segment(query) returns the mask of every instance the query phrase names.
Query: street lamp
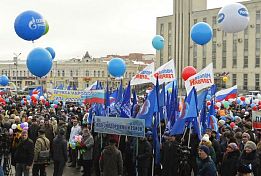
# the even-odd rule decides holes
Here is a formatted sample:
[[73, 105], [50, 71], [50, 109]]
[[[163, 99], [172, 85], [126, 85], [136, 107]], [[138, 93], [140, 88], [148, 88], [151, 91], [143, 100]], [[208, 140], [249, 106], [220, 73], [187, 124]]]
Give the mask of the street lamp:
[[16, 75], [15, 82], [16, 88], [17, 86], [17, 79], [18, 71], [17, 73], [18, 67], [18, 58], [21, 54], [20, 52], [19, 54], [13, 53], [14, 55], [13, 60], [14, 64], [16, 67], [16, 72], [15, 76]]

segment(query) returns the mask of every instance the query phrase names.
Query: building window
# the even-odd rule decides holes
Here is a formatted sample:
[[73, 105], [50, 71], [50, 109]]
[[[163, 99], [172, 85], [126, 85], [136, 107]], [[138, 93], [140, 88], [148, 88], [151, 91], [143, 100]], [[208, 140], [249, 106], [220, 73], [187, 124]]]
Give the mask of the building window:
[[89, 72], [90, 71], [86, 70], [86, 76], [89, 76]]
[[232, 64], [232, 68], [236, 68], [237, 66], [237, 34], [235, 33], [233, 33], [233, 55]]
[[216, 68], [216, 41], [212, 41], [212, 58], [213, 68]]
[[244, 39], [244, 56], [247, 56], [248, 54], [248, 39]]
[[100, 71], [98, 71], [98, 77], [100, 77]]
[[217, 21], [216, 16], [212, 16], [212, 22], [213, 26], [216, 25]]
[[256, 24], [260, 24], [260, 10], [259, 10], [257, 11], [256, 12]]
[[244, 33], [244, 38], [248, 38], [248, 28], [249, 27], [245, 28]]
[[164, 51], [160, 50], [160, 65], [163, 65], [163, 52]]
[[193, 67], [196, 68], [197, 68], [197, 46], [195, 43], [193, 46]]
[[73, 77], [73, 71], [71, 70], [70, 72], [70, 76]]
[[232, 85], [236, 85], [237, 83], [237, 75], [236, 74], [232, 74]]
[[213, 38], [217, 38], [216, 37], [217, 30], [215, 29], [213, 29]]
[[60, 76], [60, 71], [58, 69], [57, 74], [59, 78]]
[[64, 78], [65, 74], [65, 71], [63, 69], [62, 71], [62, 75]]
[[222, 68], [226, 68], [226, 40], [223, 40], [222, 45]]
[[244, 68], [248, 68], [248, 56], [244, 56], [244, 60], [243, 65]]
[[260, 34], [260, 24], [256, 24], [256, 34]]
[[23, 72], [21, 70], [20, 72], [20, 77], [24, 76], [23, 75]]
[[255, 52], [256, 58], [255, 63], [255, 67], [260, 67], [260, 38], [256, 38], [256, 45]]
[[202, 56], [203, 54], [202, 63], [202, 68], [205, 68], [206, 66], [206, 45], [203, 45], [203, 49], [202, 52], [203, 50]]
[[172, 32], [172, 23], [168, 23], [168, 34], [171, 34]]
[[104, 71], [102, 71], [102, 77], [104, 77]]
[[194, 24], [196, 24], [197, 23], [197, 19], [194, 19]]
[[[24, 77], [26, 77], [26, 71], [24, 71]], [[9, 73], [10, 75], [10, 72]]]
[[255, 74], [255, 90], [259, 90], [260, 88], [260, 74]]
[[256, 56], [255, 65], [255, 67], [259, 68], [260, 66], [260, 56]]
[[96, 77], [96, 71], [94, 71], [94, 77]]
[[80, 75], [79, 74], [78, 70], [76, 70], [76, 76]]
[[243, 74], [243, 89], [246, 90], [248, 89], [248, 75], [247, 74]]
[[207, 23], [205, 22], [207, 22], [207, 18], [205, 18], [207, 17], [203, 18], [203, 22]]
[[223, 31], [222, 32], [222, 38], [225, 39], [227, 35], [227, 33]]
[[160, 27], [160, 34], [163, 35], [164, 33], [164, 24], [161, 24]]

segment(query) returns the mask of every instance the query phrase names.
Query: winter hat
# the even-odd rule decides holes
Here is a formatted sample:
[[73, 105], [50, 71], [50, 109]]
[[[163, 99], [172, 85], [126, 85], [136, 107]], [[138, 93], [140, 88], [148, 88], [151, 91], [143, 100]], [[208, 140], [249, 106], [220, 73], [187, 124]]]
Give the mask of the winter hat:
[[257, 148], [256, 144], [254, 142], [250, 141], [249, 141], [245, 144], [244, 149], [245, 150], [247, 148], [249, 148], [253, 150], [256, 150]]
[[245, 135], [248, 139], [250, 139], [250, 135], [248, 133], [244, 132], [242, 135], [242, 139]]
[[235, 123], [233, 122], [232, 123], [231, 121], [230, 126], [232, 129], [235, 127]]
[[229, 143], [228, 146], [229, 147], [232, 149], [234, 150], [232, 151], [238, 150], [238, 147], [236, 143]]
[[209, 135], [208, 134], [204, 134], [204, 135], [201, 140], [202, 141], [209, 142]]
[[204, 151], [208, 156], [210, 153], [210, 151], [208, 147], [204, 145], [200, 145], [199, 147], [200, 148], [198, 149]]
[[223, 120], [219, 120], [218, 123], [219, 123], [223, 126], [225, 123], [225, 121]]
[[239, 116], [235, 116], [235, 121], [237, 121], [241, 122], [242, 120]]

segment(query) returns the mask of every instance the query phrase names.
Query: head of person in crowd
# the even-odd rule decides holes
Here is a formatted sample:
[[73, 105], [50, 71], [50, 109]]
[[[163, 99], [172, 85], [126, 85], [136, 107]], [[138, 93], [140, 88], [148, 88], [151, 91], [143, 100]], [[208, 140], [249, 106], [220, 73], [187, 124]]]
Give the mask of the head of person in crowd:
[[32, 119], [33, 117], [32, 116], [28, 116], [27, 120], [28, 124], [32, 124]]
[[14, 119], [16, 124], [19, 124], [20, 122], [20, 117], [19, 116], [15, 116], [15, 118]]
[[37, 125], [38, 123], [36, 117], [33, 117], [32, 120], [32, 124]]
[[169, 139], [169, 141], [173, 142], [176, 141], [176, 136], [174, 134], [170, 134]]
[[198, 154], [201, 160], [203, 160], [207, 158], [208, 158], [208, 157], [210, 153], [209, 147], [205, 145], [200, 145], [199, 147]]
[[44, 126], [45, 124], [44, 120], [42, 119], [38, 119], [40, 120], [39, 123], [40, 126]]
[[49, 124], [49, 119], [47, 118], [45, 118], [44, 121], [45, 126], [48, 126]]
[[251, 141], [248, 141], [244, 146], [244, 151], [248, 154], [253, 152], [257, 150], [257, 147], [255, 143]]
[[260, 156], [261, 154], [261, 140], [260, 140], [257, 145], [257, 150], [259, 153]]
[[242, 123], [242, 119], [238, 116], [235, 116], [235, 124], [237, 125]]
[[82, 132], [83, 134], [83, 136], [89, 136], [91, 134], [89, 128], [85, 127]]
[[235, 143], [229, 143], [226, 149], [226, 152], [230, 153], [231, 152], [238, 151], [239, 149], [237, 144]]
[[81, 108], [79, 106], [76, 111], [77, 113], [81, 113]]
[[200, 145], [204, 145], [209, 147], [212, 146], [212, 142], [210, 141], [209, 136], [208, 134], [204, 134], [204, 135], [201, 140]]
[[225, 123], [225, 120], [222, 119], [218, 121], [218, 127], [221, 128], [225, 125], [226, 121]]
[[210, 141], [212, 139], [216, 139], [216, 134], [215, 130], [210, 129], [212, 128], [207, 128], [205, 132], [209, 137]]
[[145, 135], [146, 135], [148, 141], [152, 141], [153, 140], [152, 136], [152, 132], [149, 130], [148, 130]]
[[252, 122], [250, 121], [246, 121], [244, 125], [244, 131], [252, 130]]
[[73, 118], [72, 123], [73, 121], [73, 126], [77, 126], [78, 125], [78, 121], [77, 118]]
[[21, 134], [21, 138], [23, 141], [28, 139], [28, 131], [27, 130], [23, 130]]
[[66, 113], [64, 109], [60, 109], [62, 110], [59, 112], [61, 112], [61, 116], [66, 115]]
[[245, 145], [250, 139], [250, 135], [248, 133], [244, 132], [242, 135], [242, 141]]
[[63, 137], [65, 134], [65, 130], [62, 128], [60, 128], [58, 132], [58, 136]]
[[170, 132], [167, 130], [166, 130], [163, 135], [163, 137], [167, 142], [169, 140], [170, 136]]
[[40, 128], [38, 131], [39, 136], [45, 135], [45, 129], [44, 128]]

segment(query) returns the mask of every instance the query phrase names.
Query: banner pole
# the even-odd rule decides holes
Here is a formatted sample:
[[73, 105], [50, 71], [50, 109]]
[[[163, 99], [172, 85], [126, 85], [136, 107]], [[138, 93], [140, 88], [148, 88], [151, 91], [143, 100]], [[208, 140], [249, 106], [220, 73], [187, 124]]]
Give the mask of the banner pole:
[[136, 176], [138, 176], [138, 162], [137, 158], [138, 154], [138, 136], [136, 139], [136, 158], [135, 156], [136, 160]]
[[188, 144], [188, 148], [189, 148], [191, 136], [191, 121], [190, 124], [189, 131]]

